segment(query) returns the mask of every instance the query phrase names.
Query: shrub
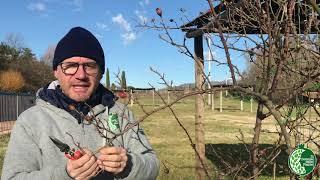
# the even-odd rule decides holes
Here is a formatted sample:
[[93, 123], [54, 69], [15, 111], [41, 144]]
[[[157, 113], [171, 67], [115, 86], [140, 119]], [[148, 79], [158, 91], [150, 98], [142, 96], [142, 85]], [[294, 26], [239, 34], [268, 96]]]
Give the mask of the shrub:
[[15, 92], [20, 90], [20, 89], [24, 87], [25, 83], [25, 81], [21, 73], [21, 72], [13, 70], [6, 70], [8, 71], [4, 71], [0, 72], [0, 90], [5, 91]]

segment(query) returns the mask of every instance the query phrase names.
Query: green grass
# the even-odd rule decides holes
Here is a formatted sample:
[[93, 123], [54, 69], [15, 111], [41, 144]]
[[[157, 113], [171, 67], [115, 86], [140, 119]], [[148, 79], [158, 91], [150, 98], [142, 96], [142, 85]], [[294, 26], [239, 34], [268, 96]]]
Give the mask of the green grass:
[[[236, 163], [235, 159], [248, 158], [248, 154], [239, 138], [241, 138], [240, 129], [243, 135], [243, 140], [247, 147], [251, 143], [254, 131], [255, 119], [256, 103], [253, 104], [253, 112], [250, 112], [250, 101], [244, 102], [244, 111], [240, 111], [240, 100], [233, 98], [223, 98], [223, 112], [219, 112], [219, 98], [216, 94], [215, 101], [215, 110], [211, 110], [211, 107], [206, 107], [204, 116], [205, 140], [206, 148], [214, 147], [221, 150], [222, 155], [227, 154], [231, 159], [229, 163]], [[177, 122], [168, 108], [156, 113], [155, 113], [143, 121], [142, 125], [147, 135], [161, 162], [161, 170], [158, 179], [163, 180], [194, 179], [195, 154], [185, 133]], [[194, 96], [181, 101], [173, 106], [175, 113], [194, 141]], [[221, 164], [219, 164], [219, 160], [210, 153], [210, 149], [207, 149], [207, 158], [206, 163], [209, 167], [210, 173], [214, 178]], [[260, 142], [266, 146], [269, 146], [277, 140], [277, 135], [265, 133], [261, 133]], [[276, 132], [277, 124], [271, 117], [263, 121], [262, 129]], [[153, 109], [153, 102], [151, 97], [140, 96], [140, 101], [148, 112]], [[0, 166], [2, 166], [3, 156], [8, 139], [6, 136], [1, 142], [0, 147]], [[140, 107], [135, 103], [131, 108], [134, 112], [137, 119], [143, 116], [144, 114]], [[272, 179], [270, 172], [266, 172], [260, 179]], [[156, 97], [155, 102], [156, 107], [163, 105], [160, 99]], [[280, 176], [280, 172], [276, 179], [288, 179], [288, 176]], [[287, 161], [285, 155], [279, 162]], [[232, 179], [230, 176], [225, 179]], [[171, 101], [175, 98], [171, 96]], [[165, 172], [169, 168], [169, 173]]]
[[[161, 170], [158, 180], [173, 179], [194, 179], [195, 165], [195, 157], [194, 152], [190, 144], [184, 131], [179, 125], [169, 110], [165, 109], [163, 111], [156, 113], [145, 120], [142, 124], [161, 162]], [[219, 112], [220, 101], [218, 97], [215, 98], [215, 109], [213, 112], [210, 107], [206, 107], [204, 118], [205, 124], [205, 142], [207, 145], [212, 144], [216, 145], [225, 144], [237, 145], [241, 142], [236, 138], [240, 136], [239, 128], [244, 135], [245, 143], [251, 143], [253, 135], [253, 130], [255, 123], [255, 116], [256, 104], [254, 104], [252, 114], [250, 111], [250, 102], [244, 102], [244, 111], [240, 111], [240, 101], [232, 98], [223, 98], [223, 113]], [[173, 106], [174, 109], [179, 119], [194, 140], [194, 97], [185, 100]], [[278, 136], [262, 133], [260, 138], [262, 143], [268, 143], [272, 144], [277, 138]], [[212, 177], [216, 175], [217, 166], [214, 162], [208, 158], [206, 162], [209, 166]], [[275, 121], [271, 119], [263, 124], [263, 128], [271, 130], [275, 130]], [[132, 108], [137, 118], [141, 117], [144, 114], [138, 106], [134, 105]], [[152, 110], [152, 106], [146, 106], [146, 110]], [[262, 179], [270, 179], [270, 176], [262, 176]], [[166, 166], [169, 170], [169, 174], [165, 173]], [[158, 104], [162, 105], [159, 99], [157, 99]], [[144, 102], [143, 96], [140, 102]], [[280, 175], [277, 179], [281, 179]]]
[[10, 136], [8, 135], [0, 135], [0, 175], [2, 171], [2, 166], [4, 159], [4, 157], [7, 146]]

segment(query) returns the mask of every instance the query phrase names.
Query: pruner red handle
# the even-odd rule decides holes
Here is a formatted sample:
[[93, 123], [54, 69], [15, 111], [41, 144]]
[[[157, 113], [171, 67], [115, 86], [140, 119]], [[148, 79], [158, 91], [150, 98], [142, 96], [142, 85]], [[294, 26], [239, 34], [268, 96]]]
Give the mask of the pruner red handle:
[[79, 150], [77, 150], [77, 151], [69, 153], [65, 153], [65, 155], [68, 159], [72, 160], [76, 160], [82, 157], [83, 155], [81, 151]]

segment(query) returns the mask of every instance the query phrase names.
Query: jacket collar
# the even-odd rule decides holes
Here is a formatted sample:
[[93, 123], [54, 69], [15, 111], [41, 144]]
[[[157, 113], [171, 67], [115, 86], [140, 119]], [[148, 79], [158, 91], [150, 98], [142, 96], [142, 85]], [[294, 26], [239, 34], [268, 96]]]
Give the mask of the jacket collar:
[[[112, 92], [107, 89], [101, 84], [100, 83], [95, 92], [90, 98], [90, 99], [85, 102], [77, 102], [72, 99], [68, 97], [63, 93], [61, 89], [58, 81], [53, 81], [37, 91], [37, 99], [41, 99], [51, 104], [52, 105], [64, 110], [71, 114], [71, 115], [77, 119], [79, 124], [83, 121], [83, 116], [88, 114], [91, 108], [96, 107], [94, 106], [101, 105], [106, 106], [109, 108], [113, 107], [117, 98]], [[70, 106], [71, 105], [74, 107], [70, 108]]]

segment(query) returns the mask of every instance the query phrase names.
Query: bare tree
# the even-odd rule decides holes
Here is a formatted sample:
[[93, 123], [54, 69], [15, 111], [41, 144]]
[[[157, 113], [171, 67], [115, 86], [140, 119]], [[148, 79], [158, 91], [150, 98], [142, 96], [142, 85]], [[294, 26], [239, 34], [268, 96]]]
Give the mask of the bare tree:
[[24, 47], [25, 47], [24, 39], [22, 35], [17, 33], [10, 33], [6, 35], [5, 40], [4, 42], [11, 47], [16, 48], [14, 49], [20, 50]]
[[49, 46], [44, 54], [40, 59], [40, 61], [41, 61], [45, 64], [51, 67], [52, 66], [52, 62], [54, 57], [54, 52], [56, 47], [54, 46]]
[[[232, 86], [227, 88], [253, 97], [258, 103], [256, 115], [256, 123], [254, 129], [254, 135], [249, 153], [250, 157], [250, 165], [252, 170], [250, 178], [257, 179], [264, 168], [272, 163], [279, 154], [276, 147], [265, 162], [260, 160], [261, 152], [265, 152], [259, 145], [263, 121], [268, 117], [272, 116], [277, 122], [279, 138], [277, 144], [285, 143], [289, 154], [297, 144], [302, 142], [307, 143], [314, 142], [318, 137], [319, 130], [312, 126], [319, 121], [311, 121], [306, 116], [306, 110], [312, 108], [312, 103], [295, 101], [306, 92], [306, 84], [315, 82], [320, 78], [319, 61], [319, 37], [315, 34], [319, 34], [319, 15], [316, 11], [317, 5], [308, 1], [281, 1], [273, 0], [261, 1], [257, 0], [243, 1], [224, 1], [214, 8], [212, 2], [208, 0], [209, 11], [204, 13], [194, 21], [190, 21], [189, 18], [181, 17], [182, 25], [178, 25], [178, 21], [170, 18], [167, 22], [163, 17], [161, 8], [157, 8], [156, 12], [160, 17], [159, 22], [154, 18], [151, 22], [140, 25], [140, 27], [159, 30], [163, 30], [164, 34], [159, 35], [161, 39], [178, 49], [179, 52], [186, 55], [194, 60], [205, 81], [209, 83], [207, 76], [203, 71], [201, 60], [198, 55], [194, 55], [187, 45], [187, 38], [202, 39], [203, 33], [211, 33], [213, 47], [222, 49], [225, 53], [226, 61], [217, 59], [213, 60], [220, 65], [224, 65], [228, 68], [233, 81]], [[240, 85], [238, 76], [245, 79], [240, 71], [236, 60], [230, 55], [230, 51], [237, 51], [247, 55], [250, 59], [249, 67], [255, 71], [255, 82], [248, 82], [254, 87], [253, 91]], [[179, 43], [171, 34], [173, 30], [184, 30], [187, 36]], [[216, 92], [217, 88], [207, 90], [200, 84], [193, 94], [202, 94], [209, 91]], [[295, 108], [300, 113], [294, 119], [289, 112]], [[309, 135], [305, 134], [301, 129], [308, 129]], [[295, 135], [296, 139], [293, 143], [291, 135]], [[198, 179], [204, 178], [202, 173]], [[198, 102], [197, 106], [204, 106]]]

